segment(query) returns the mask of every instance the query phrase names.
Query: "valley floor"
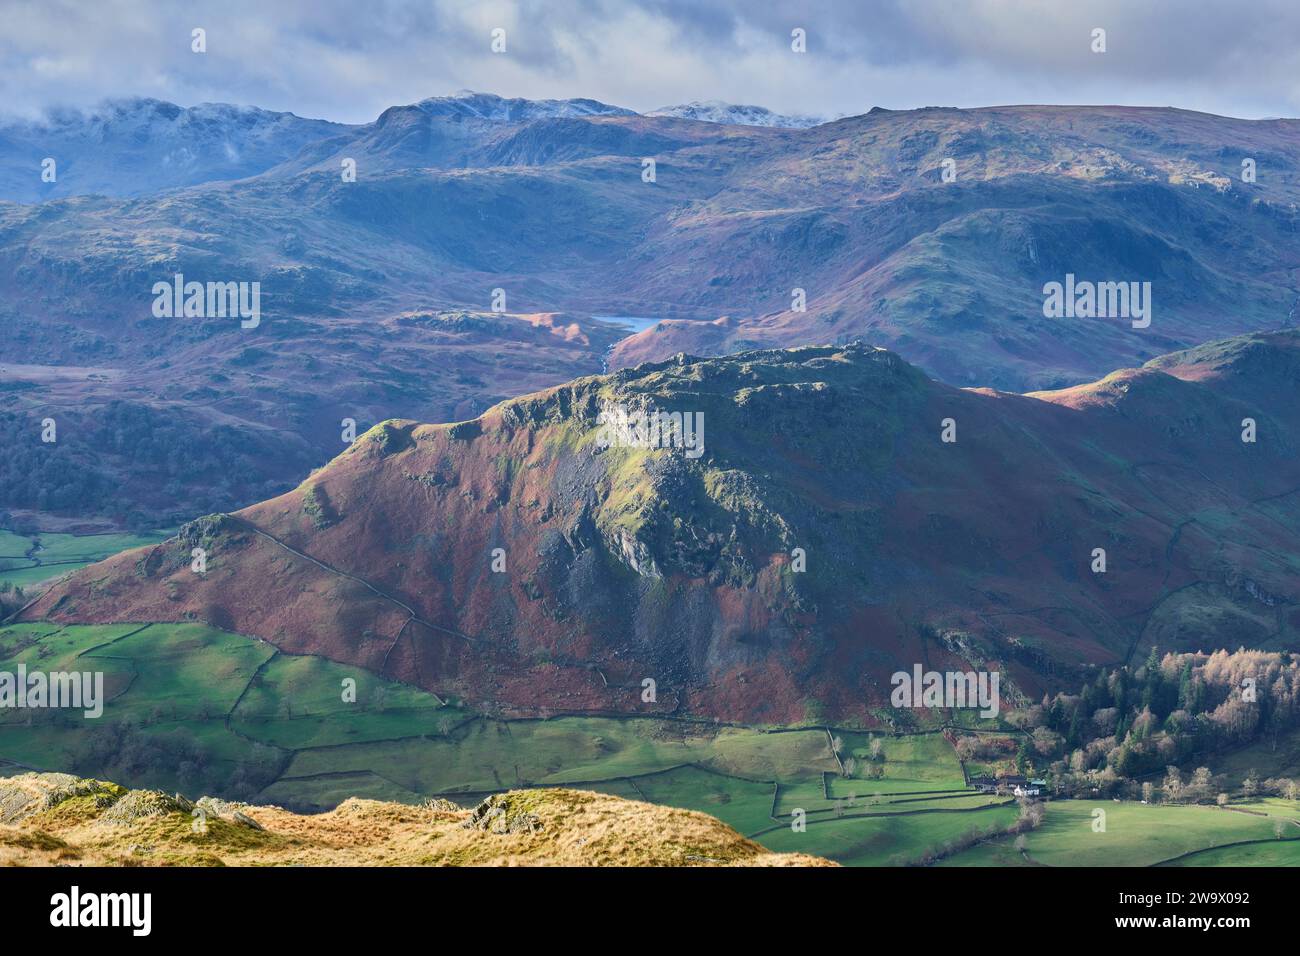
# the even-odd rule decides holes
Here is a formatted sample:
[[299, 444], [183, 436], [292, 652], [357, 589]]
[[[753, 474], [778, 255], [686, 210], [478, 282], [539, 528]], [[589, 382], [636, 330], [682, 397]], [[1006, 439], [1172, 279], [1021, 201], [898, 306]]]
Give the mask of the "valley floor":
[[[61, 770], [184, 794], [212, 793], [302, 812], [331, 811], [355, 797], [412, 806], [435, 796], [469, 807], [492, 794], [524, 788], [565, 788], [706, 813], [773, 852], [810, 854], [850, 865], [1177, 865], [1300, 864], [1300, 806], [1276, 799], [1232, 809], [1077, 800], [1048, 802], [1042, 824], [1022, 837], [1008, 832], [1021, 813], [1013, 798], [973, 792], [952, 746], [939, 731], [892, 737], [824, 727], [777, 729], [728, 727], [692, 720], [566, 716], [532, 720], [501, 720], [474, 713], [450, 700], [321, 658], [286, 655], [266, 642], [198, 624], [61, 625], [39, 622], [0, 627], [0, 670], [97, 671], [104, 674], [105, 716], [90, 720], [77, 711], [0, 709], [0, 759], [8, 776], [31, 770]], [[1094, 827], [1101, 811], [1106, 829]]]
[[10, 587], [29, 589], [128, 549], [164, 541], [170, 534], [161, 531], [142, 534], [124, 533], [110, 533], [87, 535], [39, 532], [32, 534], [17, 534], [12, 531], [0, 529], [0, 590]]

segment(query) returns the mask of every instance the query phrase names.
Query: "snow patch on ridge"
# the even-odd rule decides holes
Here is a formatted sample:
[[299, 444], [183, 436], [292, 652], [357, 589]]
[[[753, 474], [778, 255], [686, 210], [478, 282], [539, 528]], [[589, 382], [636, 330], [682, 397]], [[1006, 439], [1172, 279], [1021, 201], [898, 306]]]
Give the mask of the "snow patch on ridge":
[[795, 114], [787, 115], [779, 114], [760, 106], [729, 104], [721, 101], [711, 100], [662, 107], [648, 112], [643, 115], [655, 117], [670, 117], [722, 124], [777, 128], [806, 129], [827, 122], [827, 118]]

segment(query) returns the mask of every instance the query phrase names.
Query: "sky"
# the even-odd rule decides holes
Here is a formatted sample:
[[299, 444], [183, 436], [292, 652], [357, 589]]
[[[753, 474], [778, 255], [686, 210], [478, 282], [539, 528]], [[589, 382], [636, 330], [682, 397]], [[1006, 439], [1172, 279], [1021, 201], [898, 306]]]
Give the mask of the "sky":
[[[467, 89], [532, 98], [589, 97], [640, 111], [696, 100], [719, 100], [824, 117], [862, 113], [870, 109], [1039, 103], [1173, 106], [1247, 118], [1300, 115], [1300, 4], [1293, 0], [1252, 0], [1238, 4], [1189, 0], [806, 0], [795, 3], [731, 0], [202, 0], [0, 0], [0, 113], [34, 116], [51, 107], [92, 105], [108, 97], [148, 96], [181, 104], [232, 102], [346, 122], [369, 122], [387, 107]], [[206, 30], [206, 53], [192, 52], [193, 29]], [[806, 31], [806, 53], [791, 50], [794, 29]], [[492, 52], [492, 30], [505, 30], [505, 52]], [[1105, 29], [1106, 52], [1093, 52], [1093, 30]]]

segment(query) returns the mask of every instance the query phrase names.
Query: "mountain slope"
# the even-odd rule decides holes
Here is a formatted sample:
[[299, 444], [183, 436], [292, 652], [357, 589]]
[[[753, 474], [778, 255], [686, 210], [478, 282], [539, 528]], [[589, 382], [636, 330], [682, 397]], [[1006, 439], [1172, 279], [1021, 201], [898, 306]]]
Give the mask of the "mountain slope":
[[[1285, 646], [1297, 637], [1300, 557], [1300, 409], [1293, 400], [1299, 333], [1224, 342], [1213, 350], [1219, 377], [1200, 374], [1205, 357], [1172, 358], [1183, 378], [1152, 368], [1121, 371], [1091, 385], [1031, 396], [956, 389], [931, 380], [890, 352], [861, 346], [807, 348], [645, 365], [505, 402], [472, 421], [449, 426], [383, 422], [293, 492], [236, 513], [196, 520], [170, 542], [88, 567], [48, 592], [25, 615], [70, 623], [196, 619], [268, 640], [289, 652], [319, 654], [506, 713], [674, 711], [751, 722], [791, 724], [820, 709], [837, 717], [879, 720], [893, 670], [920, 662], [1002, 669], [1006, 699], [1035, 698], [1057, 678], [1077, 679], [1079, 664], [1121, 661], [1150, 647]], [[598, 445], [600, 410], [649, 407], [704, 414], [704, 453]], [[1268, 377], [1228, 374], [1235, 362], [1272, 370]], [[196, 546], [209, 555], [206, 575], [189, 571]], [[1241, 442], [1242, 419], [1258, 422], [1258, 442]], [[1108, 551], [1105, 574], [1090, 571], [1096, 547]], [[944, 419], [955, 420], [957, 441], [941, 441]], [[647, 677], [656, 683], [654, 700], [642, 697]]]
[[[0, 505], [6, 508], [184, 521], [198, 512], [236, 507], [287, 490], [307, 471], [343, 448], [347, 419], [361, 432], [399, 406], [436, 421], [469, 418], [507, 396], [601, 369], [603, 355], [627, 330], [607, 323], [557, 314], [518, 314], [412, 309], [370, 320], [331, 315], [279, 321], [263, 335], [227, 335], [231, 320], [200, 320], [181, 325], [150, 317], [139, 319], [133, 333], [155, 353], [132, 363], [117, 340], [96, 338], [87, 332], [49, 345], [37, 364], [0, 364], [0, 378], [9, 403], [0, 414], [0, 434], [11, 451], [0, 467]], [[57, 443], [31, 442], [32, 429], [48, 415], [58, 423]]]
[[[1010, 107], [980, 110], [877, 111], [800, 132], [777, 160], [752, 162], [646, 251], [646, 261], [694, 260], [710, 263], [709, 290], [700, 296], [728, 319], [719, 325], [670, 321], [621, 343], [610, 364], [617, 367], [666, 358], [677, 351], [712, 352], [862, 338], [900, 350], [928, 372], [954, 384], [1019, 389], [1069, 385], [1183, 346], [1245, 332], [1295, 324], [1296, 212], [1300, 125], [1286, 121], [1253, 124], [1168, 109]], [[1146, 330], [1119, 319], [1051, 319], [1043, 317], [1043, 285], [1071, 274], [1092, 281], [1151, 281], [1154, 319]], [[1240, 182], [1240, 159], [1267, 155], [1270, 181]], [[806, 290], [807, 312], [792, 311], [792, 289]], [[953, 161], [954, 181], [941, 180], [944, 161]], [[682, 275], [667, 272], [665, 283], [682, 283]]]
[[[730, 320], [720, 341], [708, 322], [649, 330], [622, 345], [613, 360], [619, 366], [695, 351], [694, 338], [730, 350], [871, 336], [949, 382], [1016, 389], [1071, 384], [1199, 342], [1293, 323], [1300, 245], [1292, 206], [1300, 197], [1300, 125], [1293, 121], [1241, 121], [1171, 110], [1029, 107], [971, 110], [876, 111], [806, 130], [779, 130], [622, 115], [550, 116], [523, 123], [467, 118], [418, 105], [391, 109], [375, 123], [317, 143], [251, 184], [200, 187], [188, 200], [54, 204], [0, 215], [0, 281], [53, 306], [41, 323], [86, 325], [85, 311], [148, 308], [152, 278], [178, 269], [261, 280], [277, 310], [290, 315], [366, 308], [365, 303], [407, 297], [415, 308], [483, 308], [493, 286], [506, 288], [516, 309]], [[1152, 281], [1155, 313], [1149, 330], [1120, 321], [1044, 319], [1042, 285], [1069, 272], [1083, 279]], [[1244, 154], [1261, 163], [1255, 184], [1238, 180]], [[341, 159], [357, 160], [358, 182], [339, 182]], [[657, 182], [641, 182], [642, 159], [657, 160]], [[795, 287], [807, 292], [808, 312], [789, 311]], [[941, 163], [956, 162], [956, 181], [941, 181]]]
[[[0, 124], [0, 199], [26, 203], [91, 194], [128, 197], [218, 180], [235, 180], [258, 174], [289, 159], [308, 143], [343, 133], [347, 125], [243, 106], [205, 103], [186, 108], [151, 98], [109, 100], [91, 111], [58, 110], [39, 120]], [[54, 158], [56, 181], [47, 182], [42, 179], [42, 161]]]
[[[183, 496], [199, 511], [247, 503], [312, 456], [320, 462], [337, 450], [334, 421], [402, 416], [431, 420], [466, 417], [492, 400], [593, 372], [672, 357], [863, 340], [895, 349], [926, 372], [951, 384], [1018, 390], [1065, 387], [1222, 337], [1295, 326], [1300, 260], [1300, 124], [1294, 121], [1243, 121], [1166, 109], [1042, 106], [873, 112], [805, 129], [775, 129], [636, 115], [585, 101], [518, 103], [475, 94], [395, 107], [372, 123], [316, 138], [258, 176], [131, 199], [80, 197], [24, 206], [0, 204], [0, 324], [8, 364], [92, 368], [114, 385], [85, 386], [84, 405], [121, 393], [199, 423], [216, 407], [298, 449], [292, 456], [256, 455], [250, 481]], [[322, 409], [320, 372], [346, 356], [359, 382], [389, 377], [375, 334], [408, 313], [483, 313], [499, 288], [512, 314], [562, 314], [580, 326], [592, 345], [577, 362], [569, 349], [534, 351], [526, 375], [482, 376], [504, 341], [515, 354], [534, 350], [525, 326], [459, 352], [451, 365], [423, 362], [406, 377], [409, 387], [368, 395], [360, 386], [332, 388]], [[154, 318], [152, 288], [179, 273], [193, 280], [260, 282], [263, 316], [252, 330], [231, 321]], [[1043, 286], [1072, 274], [1085, 281], [1151, 282], [1152, 324], [1138, 329], [1125, 319], [1044, 318]], [[16, 436], [64, 407], [38, 390], [28, 390]], [[602, 332], [592, 316], [635, 316], [644, 332]], [[128, 507], [156, 513], [160, 505], [126, 482]], [[111, 477], [120, 468], [104, 449], [86, 458]], [[1255, 183], [1240, 180], [1243, 156], [1259, 164]], [[4, 368], [0, 388], [31, 380]], [[340, 177], [344, 159], [356, 160], [356, 182]], [[805, 293], [807, 311], [793, 311], [795, 288]], [[642, 180], [646, 159], [655, 160], [655, 181]], [[953, 160], [956, 179], [943, 181], [944, 160]], [[293, 361], [274, 358], [292, 341]]]

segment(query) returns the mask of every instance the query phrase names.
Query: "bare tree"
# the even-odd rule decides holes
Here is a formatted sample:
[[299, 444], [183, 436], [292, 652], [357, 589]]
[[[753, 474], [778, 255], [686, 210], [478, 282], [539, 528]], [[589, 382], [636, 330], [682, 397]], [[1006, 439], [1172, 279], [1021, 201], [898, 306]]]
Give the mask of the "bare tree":
[[1184, 787], [1181, 773], [1176, 766], [1168, 766], [1162, 789], [1166, 802], [1177, 803], [1181, 799]]
[[1190, 801], [1197, 802], [1210, 799], [1213, 792], [1213, 777], [1209, 767], [1199, 767], [1194, 772], [1191, 780], [1184, 789], [1184, 797]]
[[1259, 787], [1258, 781], [1255, 776], [1253, 769], [1242, 782], [1242, 792], [1245, 797], [1251, 798], [1257, 795]]

